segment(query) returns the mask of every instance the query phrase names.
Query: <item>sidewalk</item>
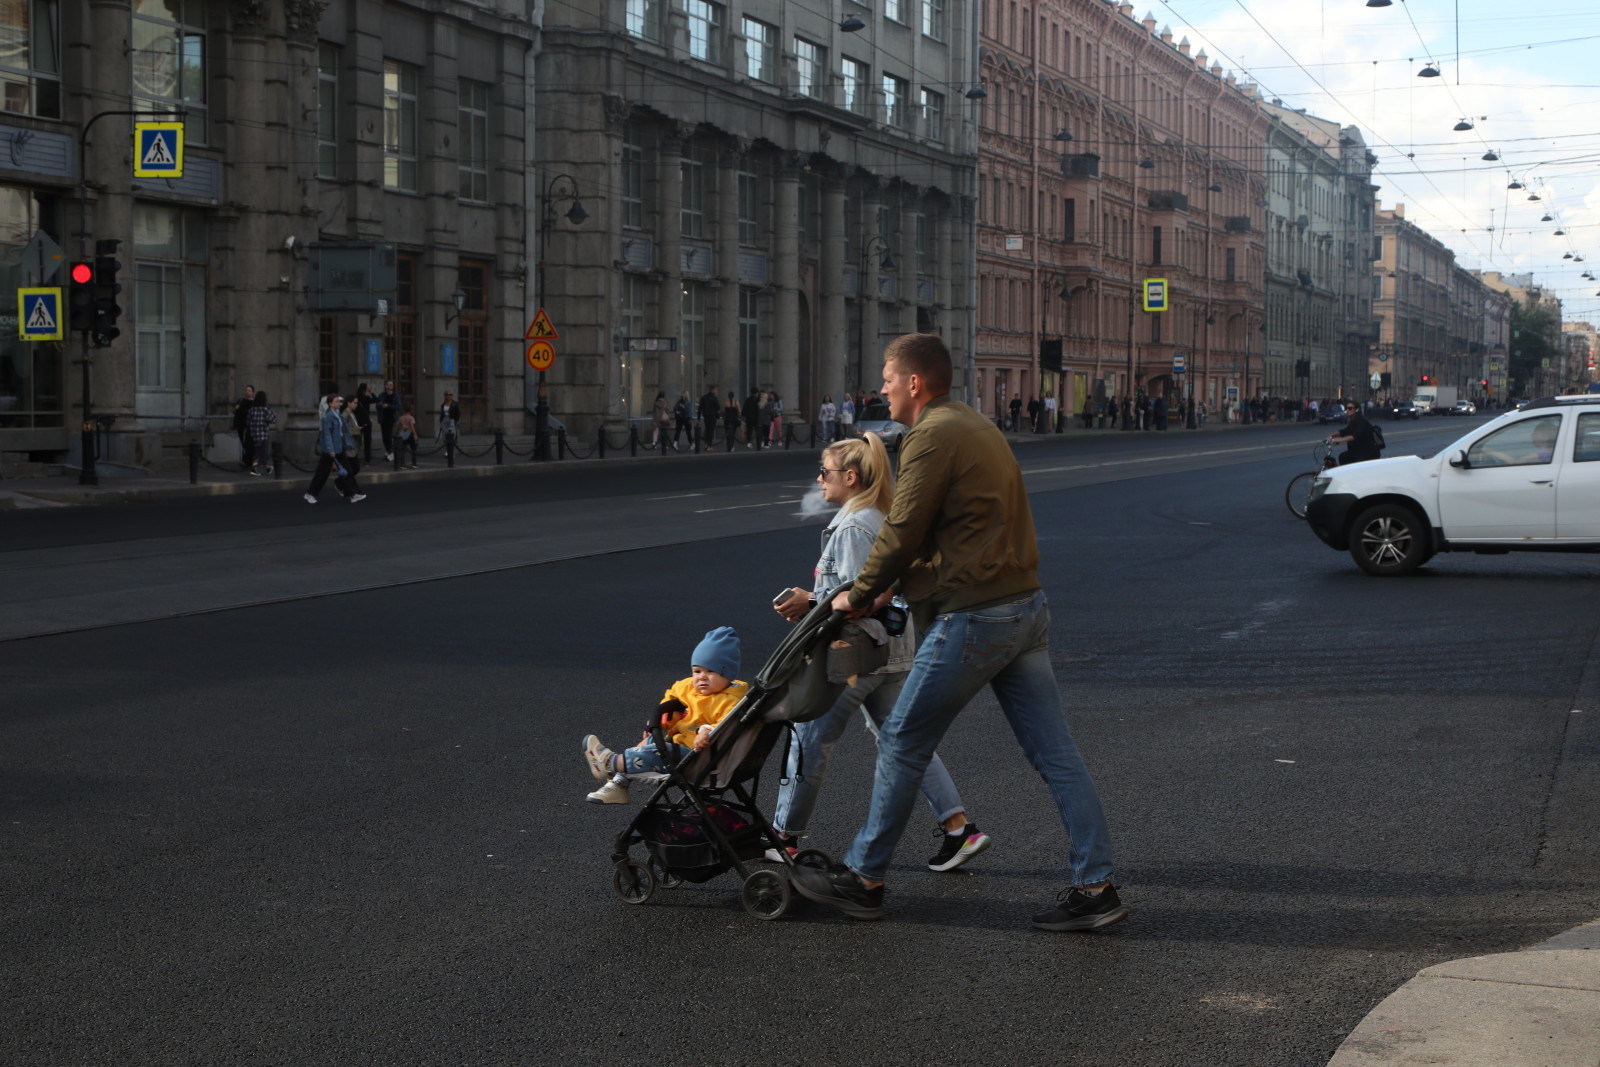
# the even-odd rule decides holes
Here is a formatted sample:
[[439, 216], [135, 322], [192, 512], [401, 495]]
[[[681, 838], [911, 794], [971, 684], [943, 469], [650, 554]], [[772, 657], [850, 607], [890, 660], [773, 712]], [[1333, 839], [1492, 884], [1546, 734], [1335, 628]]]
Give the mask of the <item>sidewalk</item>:
[[1600, 1065], [1600, 923], [1599, 919], [1523, 951], [1462, 959], [1426, 968], [1379, 1004], [1346, 1038], [1328, 1067], [1589, 1067]]
[[[201, 461], [197, 483], [190, 484], [187, 457], [173, 457], [149, 471], [104, 463], [97, 465], [98, 486], [80, 486], [75, 468], [53, 476], [0, 478], [0, 511], [36, 508], [123, 503], [135, 500], [181, 499], [242, 493], [303, 492], [309, 480], [312, 462], [308, 456], [301, 460], [302, 471], [289, 463], [279, 476], [252, 476], [232, 464]], [[373, 463], [363, 467], [358, 477], [363, 485], [381, 485], [414, 480], [515, 475], [597, 461], [595, 439], [582, 442], [568, 458], [537, 463], [530, 459], [533, 436], [505, 437], [505, 463], [495, 464], [492, 435], [464, 436], [453, 467], [447, 467], [442, 453], [422, 455], [419, 470], [397, 470], [375, 450]], [[605, 461], [652, 462], [753, 454], [742, 447], [729, 452], [719, 438], [711, 452], [658, 452], [641, 444], [636, 459], [629, 447], [608, 447]], [[1019, 446], [1056, 439], [1119, 435], [1124, 430], [1073, 428], [1059, 435], [1007, 431], [1006, 438]], [[1187, 432], [1175, 418], [1167, 435], [1310, 424], [1276, 423], [1241, 425], [1210, 422], [1201, 430]], [[810, 449], [808, 428], [796, 429], [797, 437], [786, 451]], [[556, 455], [557, 445], [552, 438], [551, 453]]]

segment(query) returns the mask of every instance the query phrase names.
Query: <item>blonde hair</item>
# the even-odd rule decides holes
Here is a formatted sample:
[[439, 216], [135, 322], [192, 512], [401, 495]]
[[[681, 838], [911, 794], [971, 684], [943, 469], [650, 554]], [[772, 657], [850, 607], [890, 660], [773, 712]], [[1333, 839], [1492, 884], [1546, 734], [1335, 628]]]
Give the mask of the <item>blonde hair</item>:
[[858, 438], [847, 439], [829, 446], [822, 451], [823, 463], [838, 469], [855, 470], [861, 489], [843, 506], [846, 512], [872, 506], [887, 515], [891, 507], [894, 490], [894, 477], [881, 436], [869, 432]]

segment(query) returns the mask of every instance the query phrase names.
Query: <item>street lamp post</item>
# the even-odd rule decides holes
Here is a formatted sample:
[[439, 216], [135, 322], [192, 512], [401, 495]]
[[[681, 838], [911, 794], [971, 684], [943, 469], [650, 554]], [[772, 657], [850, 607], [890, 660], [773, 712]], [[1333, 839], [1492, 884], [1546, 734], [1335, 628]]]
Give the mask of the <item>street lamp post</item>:
[[[860, 255], [857, 279], [857, 289], [859, 302], [857, 387], [862, 388], [865, 380], [867, 321], [869, 308], [876, 304], [877, 293], [867, 293], [867, 264], [873, 254], [881, 252], [879, 266], [881, 270], [894, 271], [897, 265], [891, 253], [889, 242], [880, 234], [873, 234], [863, 245]], [[861, 413], [857, 413], [857, 419], [862, 417]]]
[[[570, 200], [573, 204], [564, 216], [574, 225], [581, 224], [588, 216], [580, 201], [576, 182], [570, 175], [563, 173], [553, 177], [545, 184], [541, 200], [541, 216], [539, 254], [537, 268], [537, 306], [543, 309], [546, 297], [546, 250], [550, 233], [555, 224], [555, 208], [557, 204]], [[549, 407], [545, 370], [538, 370], [535, 437], [535, 458], [542, 461], [549, 459]]]

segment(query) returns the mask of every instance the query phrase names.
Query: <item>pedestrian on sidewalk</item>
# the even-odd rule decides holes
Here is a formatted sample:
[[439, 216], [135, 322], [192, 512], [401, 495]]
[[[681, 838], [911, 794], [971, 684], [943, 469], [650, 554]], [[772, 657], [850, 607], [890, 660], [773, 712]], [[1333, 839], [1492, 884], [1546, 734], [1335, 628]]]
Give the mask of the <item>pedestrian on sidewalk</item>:
[[249, 472], [252, 476], [261, 476], [263, 468], [270, 477], [274, 472], [270, 462], [270, 427], [278, 421], [275, 412], [268, 404], [266, 391], [255, 392], [252, 404], [247, 414], [247, 430], [252, 448]]
[[1028, 760], [1047, 784], [1066, 832], [1071, 879], [1054, 908], [1033, 916], [1034, 926], [1051, 931], [1093, 930], [1120, 921], [1128, 916], [1113, 884], [1112, 847], [1098, 793], [1066, 722], [1048, 646], [1050, 611], [1037, 575], [1039, 553], [1026, 485], [1008, 442], [981, 414], [951, 399], [952, 366], [949, 350], [936, 334], [907, 334], [893, 340], [884, 354], [884, 386], [893, 419], [912, 428], [901, 442], [897, 491], [890, 512], [853, 584], [834, 598], [831, 607], [857, 618], [885, 604], [897, 586], [909, 601], [923, 637], [898, 702], [880, 730], [872, 797], [866, 821], [842, 861], [825, 869], [797, 867], [790, 876], [799, 894], [864, 920], [882, 918], [883, 882], [933, 753], [955, 719], [985, 685], [992, 690]]
[[[794, 587], [774, 609], [791, 624], [804, 616], [817, 599], [852, 581], [870, 552], [893, 499], [893, 472], [882, 439], [874, 433], [823, 448], [818, 482], [827, 503], [841, 507], [822, 535], [821, 554], [814, 567], [812, 587]], [[781, 838], [799, 839], [807, 830], [835, 743], [843, 734], [858, 709], [874, 738], [896, 705], [917, 647], [909, 621], [902, 635], [888, 637], [888, 662], [881, 668], [855, 678], [821, 717], [795, 726], [795, 738], [780, 785], [773, 823]], [[963, 802], [940, 757], [935, 753], [921, 782], [921, 793], [931, 806], [941, 846], [927, 864], [935, 871], [954, 870], [989, 847], [991, 838], [966, 816]]]
[[651, 419], [653, 430], [651, 442], [652, 449], [658, 448], [661, 444], [662, 435], [671, 428], [671, 417], [664, 391], [659, 391], [653, 403]]
[[818, 410], [818, 422], [822, 442], [827, 443], [834, 441], [834, 432], [837, 415], [837, 407], [833, 402], [830, 394], [825, 394], [824, 399]]
[[385, 391], [377, 396], [376, 407], [386, 460], [393, 461], [394, 443], [394, 428], [405, 406], [399, 393], [395, 391], [395, 383], [391, 380], [385, 382]]
[[721, 414], [721, 403], [717, 393], [717, 388], [713, 383], [699, 401], [699, 414], [704, 426], [704, 450], [708, 452], [712, 450], [714, 440], [715, 430]]
[[322, 417], [317, 445], [318, 465], [303, 499], [314, 505], [330, 475], [335, 474], [335, 486], [342, 495], [353, 504], [367, 498], [360, 491], [345, 461], [352, 459], [355, 451], [354, 438], [345, 422], [342, 411], [344, 399], [336, 393], [326, 396], [327, 410]]
[[675, 423], [672, 443], [675, 451], [681, 451], [678, 442], [679, 435], [685, 436], [693, 449], [693, 412], [686, 392], [681, 392], [674, 406], [673, 412]]
[[[354, 408], [358, 405], [352, 397], [346, 403], [341, 413], [353, 441], [359, 441], [359, 425]], [[354, 478], [359, 472], [362, 465], [359, 452], [355, 451], [345, 462], [350, 477]]]
[[375, 398], [366, 382], [360, 382], [350, 405], [354, 412], [355, 419], [359, 430], [359, 438], [361, 442], [362, 463], [371, 462], [372, 442], [372, 409], [375, 404]]
[[745, 442], [747, 448], [755, 448], [758, 443], [758, 430], [761, 418], [762, 403], [764, 398], [761, 392], [753, 388], [745, 400], [742, 409], [742, 416], [745, 429]]
[[443, 445], [448, 460], [453, 460], [459, 437], [460, 407], [452, 391], [445, 390], [439, 413], [438, 428], [438, 435]]
[[844, 439], [851, 435], [857, 411], [855, 403], [847, 389], [842, 395], [842, 403], [839, 408], [839, 421], [840, 425], [839, 436]]
[[249, 414], [254, 405], [255, 390], [253, 385], [246, 385], [242, 396], [236, 403], [233, 410], [233, 426], [240, 444], [240, 459], [241, 469], [248, 469], [253, 461], [254, 453], [248, 425]]
[[1095, 407], [1093, 397], [1086, 397], [1081, 413], [1083, 428], [1087, 430], [1093, 427], [1095, 415]]
[[1009, 421], [1007, 429], [1015, 433], [1019, 428], [1023, 401], [1020, 396], [1013, 396], [1009, 403]]
[[[410, 405], [403, 405], [393, 433], [393, 447], [401, 456], [401, 463], [411, 469], [418, 469], [419, 428], [414, 414]], [[404, 464], [406, 451], [409, 451], [410, 464]]]
[[775, 391], [768, 394], [768, 399], [763, 408], [763, 422], [766, 429], [769, 444], [775, 444], [781, 442], [782, 436], [782, 408], [781, 399]]
[[734, 388], [728, 388], [727, 393], [727, 399], [722, 411], [724, 437], [726, 450], [732, 451], [738, 439], [739, 428], [742, 418], [740, 405]]

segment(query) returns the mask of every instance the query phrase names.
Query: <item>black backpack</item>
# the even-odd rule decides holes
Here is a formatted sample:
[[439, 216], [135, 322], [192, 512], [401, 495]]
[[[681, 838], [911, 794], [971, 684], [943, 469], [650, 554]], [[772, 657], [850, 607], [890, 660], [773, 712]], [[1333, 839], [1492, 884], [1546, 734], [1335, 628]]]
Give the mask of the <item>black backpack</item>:
[[1381, 451], [1386, 447], [1386, 442], [1381, 427], [1374, 423], [1369, 422], [1368, 424], [1371, 431], [1373, 444], [1376, 450]]

